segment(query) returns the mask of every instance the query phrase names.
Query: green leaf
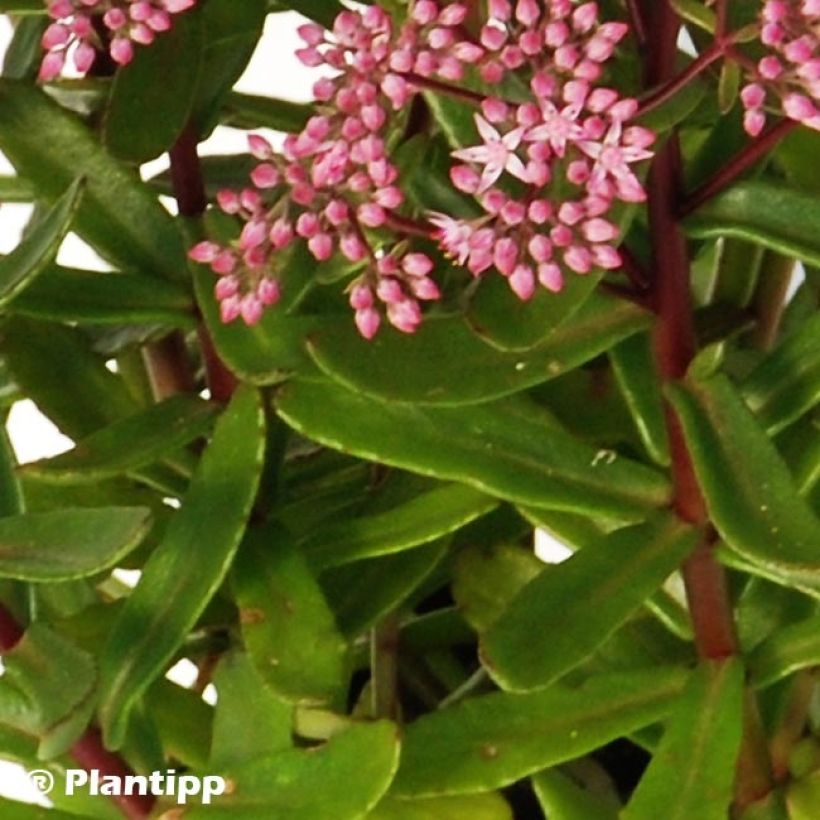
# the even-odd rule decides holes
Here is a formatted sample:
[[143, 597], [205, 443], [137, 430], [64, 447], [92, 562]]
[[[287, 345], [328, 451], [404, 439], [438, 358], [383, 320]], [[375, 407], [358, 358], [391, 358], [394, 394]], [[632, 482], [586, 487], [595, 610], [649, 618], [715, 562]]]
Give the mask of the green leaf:
[[117, 419], [137, 412], [138, 405], [121, 378], [107, 370], [104, 358], [94, 353], [88, 340], [80, 331], [64, 326], [16, 317], [3, 322], [0, 348], [16, 382], [28, 397], [69, 437], [79, 439]]
[[0, 518], [22, 513], [24, 509], [24, 497], [16, 472], [16, 458], [4, 423], [0, 428]]
[[640, 334], [627, 339], [610, 350], [609, 355], [618, 384], [631, 413], [643, 444], [651, 458], [659, 465], [668, 466], [670, 462], [669, 446], [664, 413], [663, 400], [659, 379], [651, 350], [651, 342], [648, 334]]
[[25, 290], [54, 260], [76, 214], [83, 188], [82, 180], [76, 180], [29, 234], [25, 236], [10, 255], [0, 259], [0, 308], [4, 308]]
[[253, 54], [262, 32], [267, 12], [266, 0], [245, 0], [241, 3], [231, 0], [209, 0], [201, 9], [204, 43], [194, 106], [193, 119], [202, 133], [208, 133], [216, 122], [223, 100], [242, 74]]
[[642, 310], [625, 301], [601, 297], [590, 301], [576, 318], [547, 336], [543, 343], [526, 352], [504, 352], [485, 343], [460, 318], [428, 319], [413, 336], [390, 332], [381, 333], [374, 341], [363, 340], [349, 321], [330, 328], [323, 328], [310, 337], [309, 350], [322, 370], [349, 388], [385, 400], [441, 405], [454, 405], [485, 401], [518, 392], [554, 378], [585, 363], [645, 326], [649, 318]]
[[524, 401], [504, 401], [462, 408], [435, 407], [425, 408], [374, 401], [335, 384], [294, 380], [281, 388], [276, 399], [277, 410], [290, 425], [311, 438], [336, 449], [434, 477], [466, 483], [486, 492], [512, 501], [570, 511], [588, 511], [622, 520], [667, 502], [669, 489], [665, 479], [649, 468], [609, 452], [598, 451], [554, 427], [539, 408]]
[[300, 543], [300, 547], [305, 553], [310, 564], [319, 569], [401, 551], [433, 541], [454, 531], [494, 509], [499, 503], [482, 493], [459, 484], [449, 484], [421, 494], [386, 512], [345, 519], [336, 523], [331, 523], [315, 531]]
[[497, 789], [538, 771], [581, 756], [615, 739], [656, 721], [668, 711], [684, 685], [686, 673], [681, 669], [655, 668], [636, 672], [603, 675], [590, 679], [577, 689], [557, 685], [526, 694], [494, 693], [470, 699], [455, 706], [424, 715], [407, 727], [399, 771], [391, 791], [402, 798], [475, 793]]
[[551, 820], [617, 820], [619, 806], [616, 800], [609, 795], [597, 794], [583, 788], [568, 775], [557, 769], [548, 769], [534, 775], [532, 779], [534, 791], [546, 815]]
[[259, 324], [251, 328], [240, 322], [225, 324], [221, 321], [218, 304], [214, 296], [215, 275], [200, 266], [194, 272], [197, 300], [211, 336], [220, 356], [232, 372], [244, 380], [260, 385], [277, 384], [296, 371], [313, 369], [304, 346], [304, 341], [308, 333], [317, 326], [318, 320], [314, 317], [290, 316], [282, 303], [267, 311]]
[[670, 398], [681, 420], [698, 479], [714, 524], [730, 548], [748, 564], [749, 570], [779, 582], [791, 584], [817, 595], [820, 591], [820, 552], [817, 548], [820, 523], [806, 502], [798, 493], [788, 469], [772, 443], [726, 377], [718, 376], [701, 382], [690, 382], [670, 389]]
[[302, 553], [293, 547], [286, 533], [275, 526], [249, 535], [240, 551], [235, 568], [236, 597], [244, 643], [256, 667], [265, 681], [277, 695], [290, 701], [317, 704], [330, 701], [341, 691], [346, 645], [338, 631], [328, 604]]
[[320, 581], [343, 634], [351, 638], [361, 634], [387, 613], [396, 609], [427, 579], [443, 559], [448, 543], [445, 538], [437, 542], [409, 551], [362, 561], [330, 569], [321, 576]]
[[231, 92], [227, 97], [220, 116], [223, 124], [231, 127], [249, 130], [268, 128], [278, 131], [295, 133], [302, 130], [313, 112], [312, 106], [266, 97], [235, 92]]
[[408, 800], [395, 798], [388, 794], [370, 813], [366, 815], [366, 820], [468, 820], [513, 820], [512, 810], [509, 805], [499, 793], [490, 793], [481, 795], [468, 795], [417, 800]]
[[748, 659], [749, 672], [755, 685], [761, 687], [768, 686], [802, 669], [813, 667], [820, 664], [820, 616], [814, 616], [795, 623], [782, 626], [755, 649]]
[[[481, 659], [495, 680], [506, 689], [525, 690], [549, 684], [578, 665], [606, 641], [661, 585], [697, 544], [701, 533], [681, 523], [673, 516], [661, 514], [645, 524], [618, 530], [595, 544], [585, 547], [560, 565], [547, 567], [524, 587], [481, 639]], [[545, 636], [545, 648], [532, 652], [532, 637], [535, 633]]]
[[459, 554], [453, 571], [452, 594], [465, 620], [479, 632], [484, 632], [499, 618], [516, 595], [531, 581], [545, 570], [544, 563], [537, 558], [532, 550], [509, 544], [470, 546]]
[[127, 473], [172, 453], [177, 449], [209, 432], [216, 414], [216, 408], [198, 397], [187, 395], [178, 395], [151, 407], [147, 410], [114, 423], [79, 441], [74, 449], [53, 458], [32, 463], [25, 468], [26, 473], [42, 481], [77, 483], [93, 482], [120, 474]]
[[706, 7], [701, 0], [670, 0], [670, 4], [684, 20], [694, 24], [703, 29], [709, 33], [714, 34], [716, 27], [716, 19], [714, 11]]
[[772, 250], [815, 264], [820, 264], [820, 239], [816, 227], [820, 218], [820, 206], [816, 197], [780, 184], [759, 180], [741, 181], [711, 199], [686, 219], [684, 225], [691, 236], [698, 238], [729, 236], [749, 240]]
[[[90, 654], [80, 649], [45, 625], [35, 622], [26, 631], [14, 648], [4, 654], [4, 674], [0, 680], [0, 720], [39, 736], [38, 758], [45, 759], [63, 754], [83, 732], [91, 716], [96, 675], [94, 659]], [[23, 708], [19, 712], [13, 701]]]
[[213, 710], [195, 689], [187, 689], [161, 677], [147, 691], [144, 700], [144, 710], [148, 722], [152, 722], [158, 734], [160, 744], [166, 755], [190, 767], [203, 767], [207, 766], [211, 745]]
[[322, 746], [308, 749], [292, 749], [233, 766], [225, 774], [230, 780], [230, 792], [215, 799], [211, 805], [193, 807], [183, 810], [186, 820], [229, 818], [233, 820], [326, 820], [358, 820], [379, 801], [388, 787], [398, 764], [399, 739], [396, 727], [386, 720], [373, 723], [358, 724], [336, 736]]
[[77, 820], [77, 818], [87, 817], [87, 815], [71, 814], [58, 810], [45, 808], [2, 798], [0, 798], [0, 812], [5, 820]]
[[743, 729], [743, 668], [736, 658], [717, 662], [704, 662], [693, 675], [670, 721], [661, 743], [622, 817], [626, 820], [655, 820], [660, 817], [676, 820], [725, 820], [732, 802], [736, 763]]
[[93, 575], [115, 565], [144, 539], [151, 525], [151, 514], [148, 509], [139, 507], [109, 507], [105, 508], [67, 509], [43, 513], [30, 513], [0, 518], [0, 577], [31, 581], [61, 581]]
[[188, 121], [198, 85], [203, 56], [202, 12], [195, 11], [177, 16], [171, 29], [158, 36], [150, 48], [137, 48], [132, 62], [117, 71], [110, 94], [103, 129], [103, 142], [112, 155], [129, 162], [140, 163], [155, 158], [172, 146]]
[[55, 202], [79, 174], [88, 181], [75, 224], [75, 230], [101, 254], [123, 268], [172, 278], [179, 277], [186, 269], [185, 250], [175, 222], [146, 185], [139, 180], [136, 173], [122, 167], [101, 148], [94, 135], [79, 119], [62, 109], [42, 92], [26, 83], [0, 78], [0, 107], [4, 112], [0, 124], [0, 148], [21, 175], [29, 179], [45, 201]]
[[118, 616], [101, 660], [100, 718], [108, 748], [119, 748], [124, 740], [131, 709], [137, 699], [161, 671], [195, 623], [227, 573], [245, 529], [258, 486], [264, 451], [264, 416], [257, 393], [248, 387], [241, 387], [218, 422], [212, 440], [201, 461], [183, 501], [182, 510], [173, 517], [160, 544], [144, 567], [142, 577]]
[[194, 323], [194, 303], [191, 295], [181, 284], [135, 274], [103, 273], [52, 266], [39, 275], [9, 306], [9, 312], [57, 322], [74, 322], [82, 324], [165, 324], [175, 327], [191, 327]]
[[213, 769], [230, 768], [292, 747], [293, 707], [276, 697], [270, 690], [245, 653], [233, 652], [222, 658], [214, 678], [218, 694], [211, 755], [208, 766]]
[[556, 295], [540, 287], [529, 301], [523, 302], [512, 292], [507, 281], [502, 276], [490, 276], [480, 281], [470, 302], [467, 318], [472, 328], [490, 344], [504, 351], [516, 351], [527, 350], [538, 345], [565, 322], [570, 322], [593, 292], [601, 277], [596, 274], [585, 276], [575, 276], [569, 277], [563, 290]]
[[820, 315], [814, 315], [801, 328], [789, 337], [746, 378], [741, 386], [741, 391], [747, 403], [767, 432], [772, 436], [799, 418], [820, 401]]

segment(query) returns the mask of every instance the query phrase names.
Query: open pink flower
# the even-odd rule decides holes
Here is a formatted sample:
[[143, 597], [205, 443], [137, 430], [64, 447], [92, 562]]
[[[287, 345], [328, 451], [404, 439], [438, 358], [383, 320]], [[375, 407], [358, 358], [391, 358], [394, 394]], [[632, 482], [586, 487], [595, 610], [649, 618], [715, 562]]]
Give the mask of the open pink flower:
[[501, 176], [506, 171], [521, 180], [528, 181], [527, 169], [523, 162], [515, 152], [520, 146], [526, 130], [522, 127], [515, 128], [502, 136], [497, 129], [479, 114], [475, 114], [475, 121], [479, 134], [484, 142], [480, 145], [454, 151], [453, 156], [464, 161], [484, 166], [481, 175], [479, 187], [476, 193], [482, 193], [491, 187]]

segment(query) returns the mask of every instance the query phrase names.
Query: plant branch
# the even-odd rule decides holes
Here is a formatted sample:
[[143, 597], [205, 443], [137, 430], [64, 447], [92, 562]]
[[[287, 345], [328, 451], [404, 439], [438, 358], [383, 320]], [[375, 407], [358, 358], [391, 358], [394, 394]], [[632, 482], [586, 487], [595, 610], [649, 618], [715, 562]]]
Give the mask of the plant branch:
[[796, 263], [794, 259], [768, 250], [764, 256], [761, 266], [760, 279], [755, 293], [752, 307], [757, 319], [757, 325], [751, 338], [756, 346], [765, 351], [771, 350], [777, 340], [787, 303], [787, 298], [793, 280]]
[[783, 119], [752, 141], [723, 167], [709, 180], [698, 188], [687, 197], [679, 210], [679, 216], [686, 216], [727, 188], [743, 174], [768, 154], [777, 144], [783, 138], [797, 126], [797, 122], [789, 119]]
[[[691, 290], [689, 249], [677, 212], [682, 175], [679, 138], [674, 133], [656, 156], [650, 171], [648, 185], [650, 227], [654, 278], [652, 293], [657, 320], [654, 331], [654, 350], [661, 378], [668, 383], [684, 377], [697, 351]], [[698, 655], [705, 659], [719, 659], [739, 654], [739, 646], [725, 571], [714, 553], [715, 537], [710, 525], [708, 512], [679, 418], [668, 403], [665, 410], [671, 452], [674, 510], [682, 520], [704, 529], [707, 535], [683, 565], [683, 575]], [[772, 790], [771, 770], [765, 738], [761, 731], [758, 709], [754, 696], [747, 692], [744, 708], [744, 734], [738, 759], [735, 792], [736, 805], [743, 807]], [[647, 63], [647, 81], [654, 84], [673, 76], [680, 20], [668, 0], [660, 0], [653, 7], [653, 30], [659, 35], [653, 40]]]
[[712, 65], [723, 57], [725, 52], [722, 46], [716, 42], [711, 47], [704, 51], [683, 70], [676, 76], [641, 100], [639, 109], [635, 116], [639, 117], [650, 112], [666, 102]]
[[397, 613], [392, 612], [373, 628], [371, 638], [371, 687], [373, 716], [377, 718], [386, 718], [395, 720], [399, 718], [398, 677], [399, 621]]
[[[208, 204], [201, 164], [198, 152], [198, 135], [193, 125], [189, 124], [180, 135], [177, 141], [170, 151], [170, 172], [174, 194], [177, 201], [180, 215], [189, 219], [199, 219], [204, 213]], [[238, 385], [238, 380], [220, 358], [206, 327], [200, 322], [198, 335], [206, 372], [206, 377], [212, 400], [223, 403], [229, 400]]]
[[647, 35], [646, 28], [642, 11], [640, 7], [640, 0], [626, 0], [626, 7], [637, 43], [641, 48], [647, 43]]
[[[78, 741], [70, 749], [71, 756], [84, 768], [89, 771], [97, 770], [105, 777], [113, 777], [121, 779], [134, 774], [120, 756], [104, 748], [100, 731], [94, 727], [90, 727]], [[112, 795], [112, 798], [125, 816], [131, 820], [140, 820], [149, 816], [153, 808], [155, 800], [152, 795]], [[0, 604], [0, 653], [7, 653], [13, 650], [22, 638], [24, 633], [23, 629], [6, 607]]]

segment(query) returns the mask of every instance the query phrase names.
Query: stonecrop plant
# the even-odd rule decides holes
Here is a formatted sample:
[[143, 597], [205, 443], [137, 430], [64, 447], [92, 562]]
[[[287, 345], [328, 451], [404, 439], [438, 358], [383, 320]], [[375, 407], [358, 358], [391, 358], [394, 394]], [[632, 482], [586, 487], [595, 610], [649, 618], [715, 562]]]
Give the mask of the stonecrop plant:
[[[261, 820], [816, 820], [820, 813], [820, 216], [820, 4], [814, 0], [424, 0], [0, 0], [13, 31], [0, 76], [0, 149], [15, 171], [0, 178], [0, 202], [30, 206], [20, 243], [0, 260], [0, 408], [5, 422], [28, 399], [74, 444], [62, 454], [20, 464], [4, 427], [0, 442], [0, 756], [53, 783], [47, 808], [0, 798], [2, 818], [243, 818]], [[281, 77], [266, 97], [235, 90], [252, 57], [287, 50], [315, 77], [311, 103], [280, 100]], [[225, 790], [208, 802], [124, 785], [129, 776], [224, 778]], [[215, 155], [202, 144], [225, 127], [245, 132], [247, 153]], [[70, 234], [97, 252], [105, 272], [68, 266]], [[124, 788], [71, 789], [85, 780]]]

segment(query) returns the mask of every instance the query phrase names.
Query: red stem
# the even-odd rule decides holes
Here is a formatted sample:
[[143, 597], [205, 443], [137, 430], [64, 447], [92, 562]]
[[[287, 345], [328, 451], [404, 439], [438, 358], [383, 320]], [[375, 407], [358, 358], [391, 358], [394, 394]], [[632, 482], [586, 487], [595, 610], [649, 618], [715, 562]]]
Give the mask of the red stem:
[[671, 98], [695, 78], [724, 56], [724, 48], [716, 42], [710, 48], [703, 52], [682, 71], [675, 77], [643, 99], [636, 115], [638, 117], [655, 109]]
[[486, 99], [485, 95], [429, 77], [424, 77], [413, 72], [408, 72], [401, 75], [407, 80], [418, 87], [427, 89], [465, 100], [472, 103], [479, 105]]
[[640, 0], [626, 0], [626, 7], [631, 21], [631, 25], [638, 45], [642, 47], [647, 43], [647, 35], [646, 28], [642, 11], [640, 7]]
[[[98, 770], [103, 777], [112, 776], [120, 779], [135, 774], [120, 756], [105, 749], [98, 729], [90, 727], [78, 741], [70, 748], [70, 755], [87, 771]], [[150, 795], [120, 795], [111, 797], [126, 817], [132, 820], [140, 820], [149, 816], [155, 803], [155, 798]], [[22, 638], [24, 633], [23, 629], [6, 607], [0, 604], [0, 653], [4, 654], [12, 651]]]
[[798, 122], [788, 119], [782, 119], [750, 143], [725, 165], [710, 179], [689, 195], [679, 210], [679, 216], [686, 216], [727, 188], [768, 154], [781, 140], [797, 126]]
[[[198, 218], [204, 214], [208, 203], [198, 150], [198, 135], [194, 127], [189, 124], [181, 134], [169, 153], [172, 184], [180, 215], [189, 218]], [[213, 401], [224, 403], [230, 399], [238, 385], [238, 380], [221, 359], [205, 326], [200, 324], [198, 335], [206, 371], [206, 377]]]

